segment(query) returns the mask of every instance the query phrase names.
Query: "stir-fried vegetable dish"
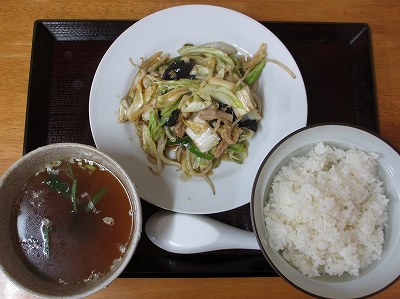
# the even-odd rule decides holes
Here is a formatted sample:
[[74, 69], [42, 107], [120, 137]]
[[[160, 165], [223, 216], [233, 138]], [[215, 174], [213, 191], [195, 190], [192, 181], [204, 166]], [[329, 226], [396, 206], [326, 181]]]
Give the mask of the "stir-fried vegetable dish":
[[235, 47], [220, 42], [198, 46], [186, 44], [178, 50], [179, 55], [174, 57], [159, 51], [147, 59], [143, 59], [128, 93], [121, 101], [119, 112], [119, 122], [132, 122], [141, 141], [143, 150], [154, 165], [150, 169], [157, 174], [161, 173], [164, 165], [174, 165], [187, 176], [201, 176], [205, 178], [215, 193], [214, 188], [209, 176], [222, 160], [230, 160], [242, 164], [248, 154], [248, 141], [257, 130], [262, 115], [260, 102], [253, 89], [267, 62], [265, 44], [261, 44], [257, 52], [252, 56], [247, 57], [239, 54]]

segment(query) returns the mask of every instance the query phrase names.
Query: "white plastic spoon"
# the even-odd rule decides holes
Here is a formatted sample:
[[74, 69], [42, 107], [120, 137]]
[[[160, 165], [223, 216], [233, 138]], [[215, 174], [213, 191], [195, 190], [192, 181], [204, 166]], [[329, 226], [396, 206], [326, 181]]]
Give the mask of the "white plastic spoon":
[[233, 227], [203, 215], [195, 215], [178, 213], [162, 210], [151, 216], [147, 221], [145, 227], [145, 231], [150, 240], [159, 247], [169, 252], [183, 254], [189, 254], [205, 252], [224, 249], [260, 249], [254, 233]]

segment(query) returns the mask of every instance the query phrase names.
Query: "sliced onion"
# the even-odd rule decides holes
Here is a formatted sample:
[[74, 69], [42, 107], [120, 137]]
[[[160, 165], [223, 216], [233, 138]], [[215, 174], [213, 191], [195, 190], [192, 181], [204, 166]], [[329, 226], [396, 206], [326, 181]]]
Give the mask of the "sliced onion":
[[217, 42], [212, 42], [204, 44], [203, 46], [215, 48], [220, 50], [224, 52], [228, 55], [234, 54], [237, 53], [237, 49], [233, 46], [224, 42], [219, 41]]

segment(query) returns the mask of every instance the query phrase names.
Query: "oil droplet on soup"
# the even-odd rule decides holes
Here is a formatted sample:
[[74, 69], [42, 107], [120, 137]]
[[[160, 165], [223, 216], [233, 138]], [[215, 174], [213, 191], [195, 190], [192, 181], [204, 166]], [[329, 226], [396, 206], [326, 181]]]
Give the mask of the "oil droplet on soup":
[[129, 242], [134, 220], [130, 203], [126, 191], [118, 179], [110, 172], [102, 166], [87, 160], [73, 159], [69, 161], [57, 161], [46, 165], [43, 170], [39, 171], [26, 183], [21, 195], [17, 200], [12, 214], [13, 228], [12, 234], [14, 241], [15, 248], [27, 266], [40, 275], [56, 283], [69, 284], [86, 282], [98, 278], [108, 272], [121, 260], [124, 253], [120, 248], [126, 248]]

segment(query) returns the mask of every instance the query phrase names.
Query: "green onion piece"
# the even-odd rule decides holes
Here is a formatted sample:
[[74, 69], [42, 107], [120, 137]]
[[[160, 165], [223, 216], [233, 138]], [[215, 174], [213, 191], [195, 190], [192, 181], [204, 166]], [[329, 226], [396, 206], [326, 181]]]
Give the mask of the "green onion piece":
[[85, 164], [84, 167], [92, 171], [95, 171], [97, 168], [93, 165], [89, 164]]
[[191, 142], [191, 141], [190, 137], [186, 135], [186, 136], [179, 138], [178, 138], [174, 141], [169, 140], [167, 141], [167, 145], [177, 145], [181, 144], [184, 145], [190, 142]]
[[57, 175], [51, 174], [48, 178], [43, 181], [43, 183], [49, 186], [50, 188], [66, 197], [66, 198], [70, 197], [70, 194], [71, 190], [69, 189], [69, 185], [65, 182], [59, 179]]
[[234, 61], [234, 66], [233, 71], [241, 77], [242, 75], [241, 70], [240, 72], [241, 65], [239, 61], [236, 57], [235, 54], [232, 54], [228, 56], [232, 59], [233, 63]]
[[205, 153], [201, 152], [191, 140], [189, 136], [185, 136], [181, 138], [178, 138], [174, 141], [169, 140], [167, 141], [167, 145], [183, 145], [191, 152], [197, 156], [204, 159], [209, 160], [214, 160], [215, 158], [215, 156], [211, 153], [207, 152]]
[[67, 172], [68, 176], [72, 179], [76, 179], [75, 178], [72, 168], [71, 163], [68, 163], [68, 168]]
[[86, 213], [87, 212], [91, 211], [105, 194], [107, 192], [107, 188], [106, 187], [102, 187], [95, 195], [92, 199], [87, 205], [85, 209]]
[[263, 59], [251, 70], [243, 81], [246, 84], [250, 86], [259, 78], [265, 65], [266, 65], [266, 59]]
[[185, 145], [188, 150], [197, 156], [206, 160], [214, 160], [215, 158], [215, 157], [212, 153], [206, 152], [204, 153], [199, 150], [194, 144], [190, 142], [191, 143], [189, 143]]
[[73, 212], [77, 212], [77, 208], [76, 195], [77, 183], [77, 179], [74, 178], [73, 181], [71, 190], [71, 194], [72, 210]]
[[51, 222], [49, 219], [46, 218], [42, 220], [41, 226], [41, 230], [43, 241], [43, 252], [45, 256], [49, 256], [50, 247], [49, 246], [49, 239], [50, 241], [49, 235], [49, 231], [50, 233], [52, 223]]
[[70, 197], [72, 204], [72, 212], [77, 212], [76, 192], [77, 188], [77, 180], [73, 172], [71, 164], [72, 163], [68, 163], [68, 168], [67, 172], [68, 176], [72, 179], [72, 185], [71, 190], [69, 190]]

